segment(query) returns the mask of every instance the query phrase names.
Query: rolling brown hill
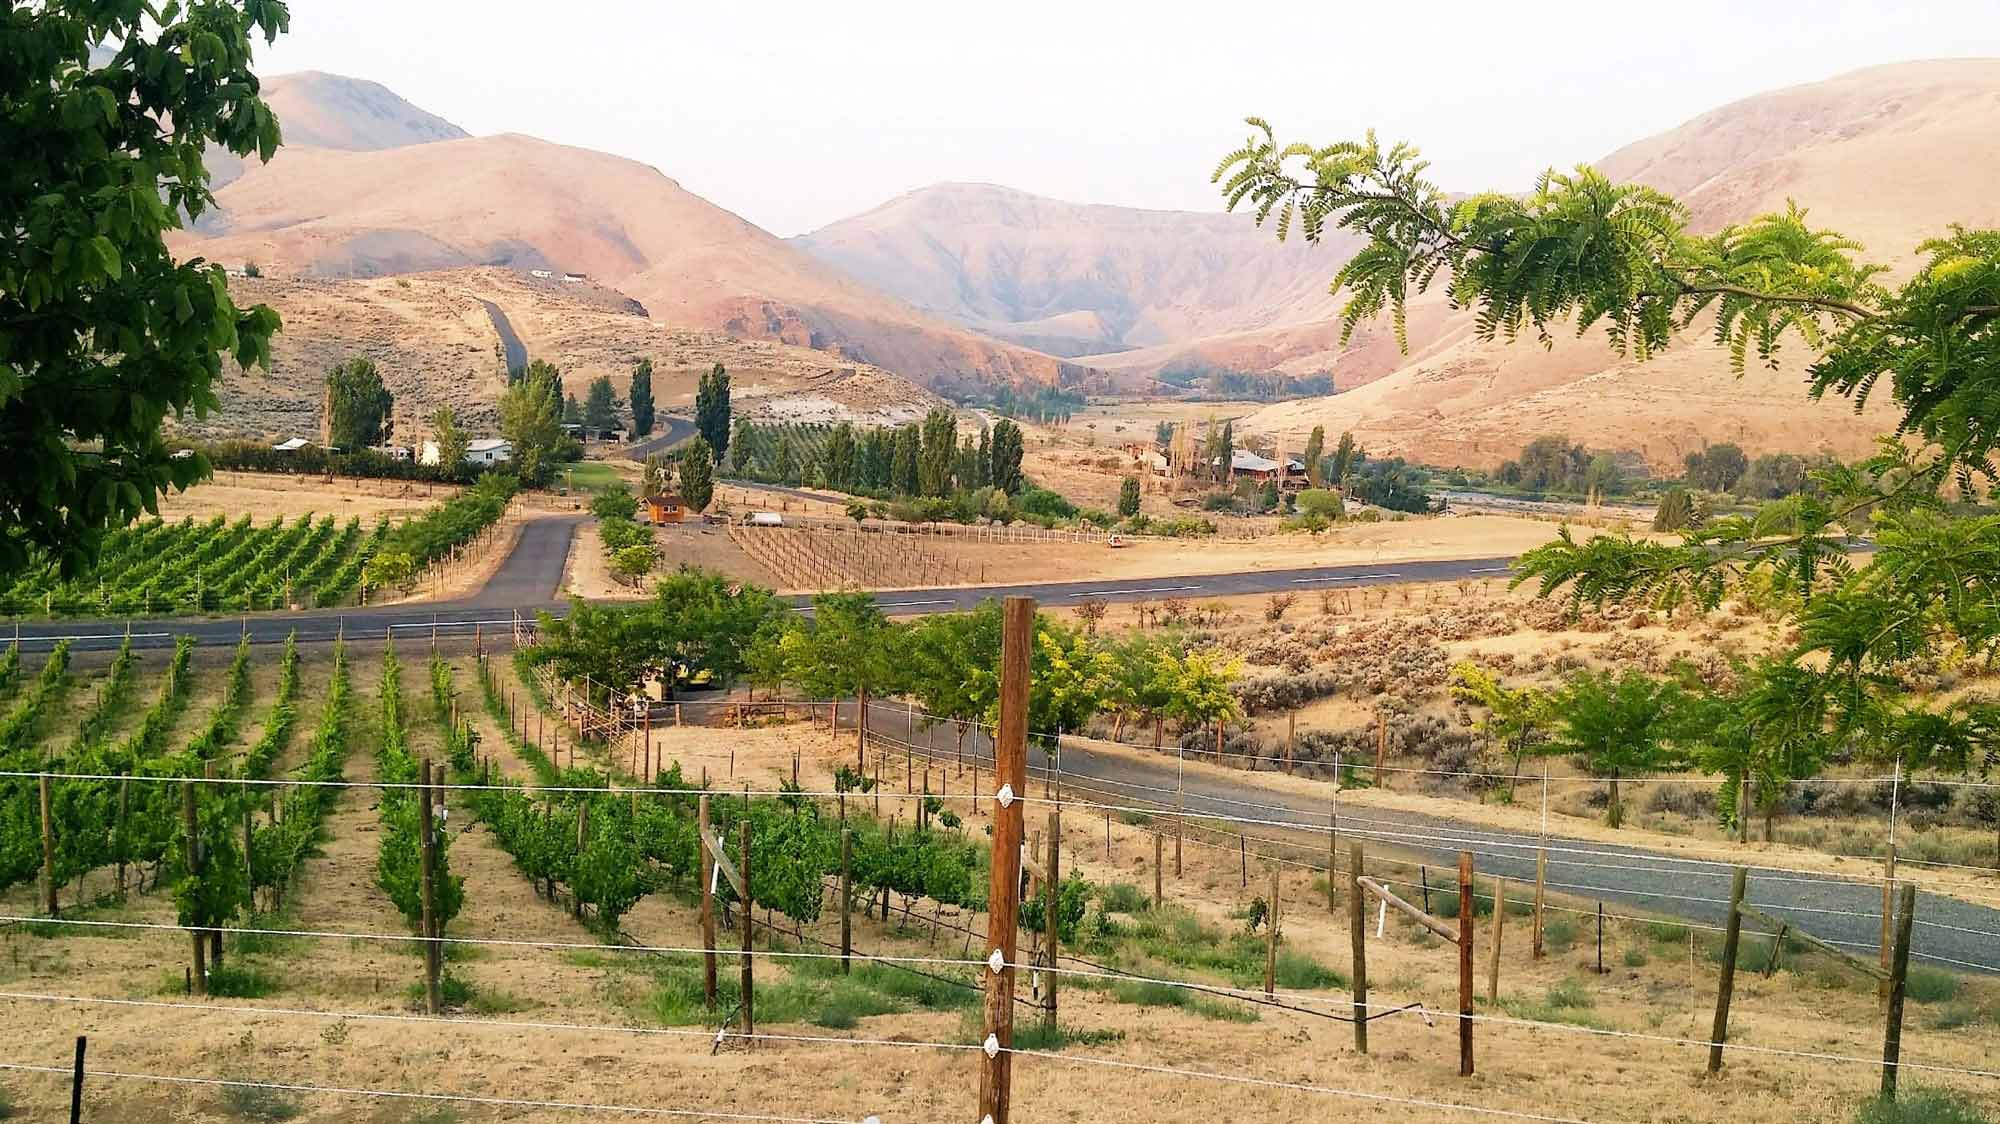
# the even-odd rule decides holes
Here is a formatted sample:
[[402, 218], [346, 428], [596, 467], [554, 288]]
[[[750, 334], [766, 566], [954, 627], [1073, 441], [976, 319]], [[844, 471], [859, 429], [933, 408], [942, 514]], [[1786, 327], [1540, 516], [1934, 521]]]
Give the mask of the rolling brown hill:
[[[1620, 360], [1597, 338], [1558, 340], [1552, 349], [1475, 341], [1462, 314], [1450, 314], [1433, 295], [1412, 306], [1412, 353], [1400, 363], [1377, 324], [1346, 353], [1333, 355], [1338, 336], [1314, 324], [1204, 343], [1220, 361], [1265, 354], [1284, 367], [1333, 361], [1338, 385], [1361, 387], [1329, 398], [1274, 404], [1238, 424], [1239, 431], [1302, 435], [1315, 425], [1352, 430], [1372, 449], [1443, 464], [1491, 466], [1541, 433], [1560, 432], [1591, 446], [1637, 451], [1659, 468], [1675, 467], [1683, 453], [1707, 443], [1732, 440], [1750, 451], [1860, 452], [1894, 424], [1881, 399], [1858, 416], [1844, 400], [1813, 404], [1805, 398], [1798, 352], [1777, 371], [1758, 370], [1734, 379], [1726, 354], [1695, 332], [1648, 364]], [[1791, 198], [1809, 208], [1813, 221], [1862, 240], [1871, 259], [1906, 270], [1918, 242], [1956, 223], [2000, 226], [2000, 197], [1989, 188], [2000, 170], [2000, 60], [1942, 60], [1877, 67], [1740, 101], [1610, 155], [1599, 167], [1618, 178], [1644, 182], [1683, 196], [1697, 229], [1713, 229], [1782, 207]]]
[[[1083, 356], [1139, 349], [1168, 349], [1195, 339], [1325, 318], [1331, 307], [1326, 280], [1352, 247], [1338, 235], [1322, 247], [1278, 243], [1245, 215], [1151, 210], [1062, 202], [995, 185], [950, 183], [923, 188], [794, 240], [796, 245], [868, 284], [982, 332], [1064, 355]], [[1109, 356], [1088, 361], [1124, 366]]]
[[[996, 383], [1086, 383], [1090, 370], [1032, 350], [996, 341], [925, 315], [844, 275], [768, 233], [687, 191], [652, 167], [613, 156], [516, 135], [441, 140], [361, 151], [286, 146], [269, 165], [253, 166], [218, 192], [219, 213], [174, 240], [175, 251], [235, 264], [252, 260], [273, 276], [329, 279], [381, 276], [489, 265], [579, 272], [630, 295], [663, 324], [824, 350], [851, 364], [874, 364], [939, 388], [976, 393]], [[331, 134], [366, 137], [367, 130], [328, 127]], [[322, 113], [337, 124], [353, 122], [354, 113]]]
[[362, 354], [375, 360], [396, 400], [397, 433], [408, 444], [428, 432], [423, 420], [445, 403], [476, 433], [491, 433], [497, 424], [496, 403], [505, 383], [501, 328], [504, 323], [530, 357], [548, 359], [562, 367], [566, 387], [581, 396], [584, 385], [598, 376], [610, 376], [622, 399], [634, 360], [652, 357], [657, 408], [691, 417], [697, 376], [720, 361], [732, 374], [732, 398], [739, 414], [755, 420], [834, 421], [888, 424], [913, 420], [943, 401], [898, 375], [793, 345], [669, 327], [646, 317], [620, 294], [597, 286], [536, 279], [512, 269], [476, 268], [375, 279], [273, 278], [235, 279], [231, 288], [238, 301], [268, 304], [282, 314], [286, 329], [275, 338], [272, 370], [246, 372], [225, 364], [220, 414], [181, 427], [207, 436], [317, 436], [325, 372], [341, 360]]

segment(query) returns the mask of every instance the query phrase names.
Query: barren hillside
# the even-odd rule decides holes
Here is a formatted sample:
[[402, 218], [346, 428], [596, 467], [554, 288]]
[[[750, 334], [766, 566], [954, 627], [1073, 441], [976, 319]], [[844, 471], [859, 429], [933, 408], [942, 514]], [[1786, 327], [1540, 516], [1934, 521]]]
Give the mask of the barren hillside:
[[1317, 248], [1300, 241], [1280, 245], [1246, 215], [1148, 210], [1062, 202], [995, 185], [952, 183], [924, 188], [795, 240], [812, 255], [914, 305], [994, 335], [1074, 356], [1180, 344], [1203, 337], [1323, 318], [1331, 307], [1326, 280], [1350, 250], [1342, 238]]
[[175, 240], [176, 251], [231, 263], [255, 261], [269, 274], [305, 278], [369, 277], [488, 265], [580, 272], [633, 296], [661, 323], [822, 349], [853, 363], [873, 363], [937, 387], [974, 389], [993, 382], [1083, 382], [1086, 369], [930, 318], [835, 271], [759, 228], [681, 188], [654, 168], [616, 157], [514, 134], [361, 151], [287, 147], [267, 166], [254, 166], [218, 192], [219, 215]]
[[496, 402], [505, 385], [500, 335], [486, 304], [496, 307], [531, 357], [556, 363], [575, 392], [598, 375], [610, 376], [623, 398], [633, 361], [650, 355], [655, 365], [655, 401], [662, 411], [690, 414], [697, 375], [720, 361], [731, 373], [737, 410], [748, 417], [898, 423], [918, 416], [942, 400], [897, 375], [802, 347], [664, 326], [638, 313], [622, 295], [597, 287], [537, 279], [506, 269], [484, 268], [371, 279], [238, 279], [231, 285], [239, 301], [268, 303], [284, 317], [270, 373], [225, 370], [222, 414], [186, 424], [193, 432], [251, 436], [316, 435], [326, 369], [355, 354], [374, 358], [397, 401], [397, 425], [405, 441], [425, 433], [424, 419], [440, 404], [448, 404], [479, 433], [497, 425]]
[[[273, 76], [262, 81], [262, 96], [279, 118], [286, 146], [361, 151], [385, 149], [462, 138], [470, 135], [456, 125], [411, 104], [380, 83], [312, 71]], [[205, 156], [213, 185], [220, 187], [242, 177], [245, 161], [218, 147], [211, 147]], [[204, 229], [215, 226], [215, 218], [204, 218]]]
[[[1315, 425], [1354, 430], [1371, 448], [1440, 463], [1491, 466], [1541, 433], [1560, 432], [1589, 445], [1636, 450], [1661, 469], [1705, 443], [1734, 440], [1750, 451], [1860, 451], [1893, 424], [1880, 402], [1858, 417], [1844, 401], [1813, 404], [1806, 400], [1798, 356], [1775, 372], [1758, 370], [1737, 381], [1725, 354], [1694, 333], [1650, 364], [1621, 361], [1597, 339], [1559, 339], [1553, 349], [1471, 341], [1463, 315], [1444, 315], [1434, 299], [1412, 310], [1413, 353], [1390, 374], [1332, 398], [1273, 405], [1239, 424], [1239, 431], [1301, 435]], [[1955, 223], [2000, 226], [2000, 200], [1988, 187], [2000, 165], [2000, 60], [1948, 60], [1879, 67], [1734, 103], [1607, 157], [1603, 170], [1683, 194], [1700, 228], [1710, 229], [1782, 207], [1791, 198], [1810, 209], [1813, 221], [1859, 238], [1872, 259], [1906, 268], [1919, 241]], [[1218, 346], [1263, 350], [1293, 364], [1335, 338], [1321, 326], [1222, 342]], [[1377, 325], [1335, 369], [1341, 386], [1355, 385], [1395, 351], [1382, 345], [1385, 325]]]

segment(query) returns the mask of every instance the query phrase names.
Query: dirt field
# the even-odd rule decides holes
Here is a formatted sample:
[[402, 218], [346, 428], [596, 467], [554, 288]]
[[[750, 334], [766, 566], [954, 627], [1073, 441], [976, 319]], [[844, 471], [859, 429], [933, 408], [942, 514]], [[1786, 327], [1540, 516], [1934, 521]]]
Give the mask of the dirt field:
[[281, 515], [289, 520], [305, 514], [331, 514], [340, 520], [359, 515], [366, 525], [382, 515], [398, 516], [424, 509], [459, 492], [457, 486], [395, 481], [341, 479], [328, 483], [314, 476], [286, 476], [256, 473], [217, 472], [213, 480], [181, 493], [169, 493], [161, 499], [161, 517], [171, 521], [190, 516], [200, 521], [221, 514], [232, 519], [250, 512], [260, 523]]
[[[791, 1039], [713, 1047], [714, 1027], [662, 1017], [678, 1003], [672, 959], [614, 948], [530, 888], [483, 828], [453, 802], [450, 869], [465, 879], [466, 905], [449, 932], [462, 939], [531, 942], [458, 946], [448, 960], [460, 1003], [443, 1023], [410, 1022], [421, 961], [401, 942], [369, 936], [231, 938], [227, 962], [263, 981], [258, 998], [187, 1000], [178, 994], [187, 939], [176, 931], [8, 927], [0, 936], [8, 1060], [66, 1067], [73, 1034], [89, 1033], [91, 1068], [186, 1079], [278, 1083], [487, 1099], [460, 1103], [94, 1078], [86, 1086], [86, 1119], [537, 1122], [580, 1119], [551, 1101], [837, 1119], [947, 1120], [974, 1110], [977, 1080], [974, 996], [828, 1028], [816, 1007], [787, 1015], [786, 988], [811, 984], [811, 962], [758, 960], [760, 1031]], [[1383, 1011], [1419, 1001], [1432, 1013], [1385, 1016], [1370, 1028], [1370, 1054], [1356, 1055], [1347, 1024], [1350, 924], [1344, 894], [1329, 912], [1324, 887], [1303, 872], [1280, 869], [1286, 971], [1321, 977], [1279, 986], [1288, 1009], [1160, 987], [1107, 988], [1070, 976], [1059, 999], [1068, 1045], [1015, 1058], [1014, 1106], [1021, 1120], [1209, 1120], [1268, 1114], [1373, 1122], [1471, 1119], [1442, 1106], [1467, 1105], [1603, 1124], [1763, 1121], [1844, 1124], [1875, 1083], [1881, 1031], [1871, 988], [1843, 980], [1815, 958], [1790, 958], [1774, 978], [1739, 974], [1733, 1025], [1736, 1044], [1851, 1056], [1853, 1063], [1732, 1051], [1719, 1082], [1700, 1077], [1702, 1049], [1633, 1035], [1702, 1039], [1712, 1012], [1715, 972], [1706, 944], [1673, 927], [1613, 927], [1605, 977], [1592, 973], [1585, 944], [1552, 927], [1548, 958], [1531, 960], [1525, 918], [1507, 922], [1498, 1004], [1483, 1000], [1490, 919], [1479, 923], [1480, 1014], [1545, 1024], [1479, 1023], [1476, 1078], [1456, 1077], [1456, 961], [1450, 948], [1398, 917], [1369, 946], [1372, 999]], [[400, 935], [403, 922], [373, 880], [378, 818], [370, 789], [345, 792], [280, 924], [301, 932]], [[799, 725], [740, 730], [657, 729], [654, 747], [720, 786], [772, 786], [800, 757], [807, 791], [826, 791], [835, 765], [853, 761], [853, 735]], [[1244, 910], [1271, 887], [1260, 857], [1191, 832], [1175, 874], [1172, 837], [1162, 837], [1167, 920], [1226, 939], [1245, 932]], [[1099, 885], [1131, 886], [1126, 912], [1092, 909], [1086, 928], [1146, 923], [1157, 823], [1081, 810], [1063, 817], [1064, 865]], [[2000, 996], [1988, 981], [1957, 981], [1911, 1004], [1906, 1060], [1983, 1068], [2000, 1044]], [[972, 775], [889, 756], [879, 795], [850, 802], [851, 813], [908, 816], [903, 784], [940, 791], [975, 836], [991, 821], [992, 800], [967, 801]], [[928, 905], [907, 916], [856, 918], [856, 946], [871, 953], [972, 961], [981, 942], [934, 924]], [[691, 905], [654, 894], [624, 918], [626, 941], [659, 948], [699, 944]], [[358, 647], [352, 676], [358, 715], [347, 776], [372, 777], [380, 663]], [[67, 1074], [0, 1073], [8, 1104], [25, 1119], [59, 1118]], [[439, 751], [421, 652], [403, 653], [414, 749]], [[173, 904], [151, 886], [122, 903], [102, 898], [87, 917], [172, 926]], [[1131, 969], [1231, 988], [1229, 977], [1143, 958]], [[1992, 1082], [1928, 1073], [1917, 1083], [1956, 1087], [1992, 1104]], [[482, 718], [483, 748], [519, 776], [495, 729]], [[461, 700], [478, 708], [469, 658], [455, 659]], [[3, 899], [9, 913], [30, 908], [32, 889], [18, 886]], [[1029, 834], [1045, 838], [1047, 806], [1029, 806]], [[307, 695], [326, 682], [323, 659], [305, 668]], [[1016, 1024], [1024, 1033], [1040, 1016], [1022, 1006]], [[870, 965], [854, 986], [894, 971]], [[830, 913], [813, 931], [833, 936]], [[983, 933], [984, 917], [958, 919]]]

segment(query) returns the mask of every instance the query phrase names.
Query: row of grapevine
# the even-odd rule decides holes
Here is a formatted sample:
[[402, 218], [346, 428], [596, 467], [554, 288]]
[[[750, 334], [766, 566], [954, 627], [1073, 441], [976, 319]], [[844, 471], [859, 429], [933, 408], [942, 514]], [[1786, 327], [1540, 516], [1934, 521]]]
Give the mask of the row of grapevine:
[[4, 655], [0, 655], [0, 701], [10, 698], [18, 681], [20, 662], [19, 640], [9, 644]]
[[[83, 778], [134, 774], [149, 763], [184, 702], [193, 642], [184, 639], [177, 647], [158, 700], [142, 721], [139, 731], [118, 746], [104, 745], [101, 726], [95, 738], [76, 740], [62, 757], [45, 761], [30, 750], [19, 750], [5, 759], [7, 771], [26, 772], [46, 769], [83, 776], [58, 778], [50, 785], [56, 880], [59, 889], [104, 865], [128, 863], [159, 860], [172, 825], [160, 817], [173, 814], [172, 793], [159, 793], [160, 784], [140, 785], [135, 793], [126, 782]], [[0, 889], [34, 879], [41, 865], [39, 795], [36, 781], [16, 776], [0, 784]], [[117, 664], [127, 661], [130, 647], [121, 651]]]
[[[336, 641], [332, 674], [321, 715], [304, 762], [294, 776], [303, 784], [286, 789], [278, 814], [252, 832], [251, 889], [267, 889], [275, 905], [282, 905], [284, 893], [318, 840], [322, 821], [341, 790], [333, 785], [342, 779], [347, 754], [350, 716], [348, 663], [344, 643]], [[254, 749], [245, 770], [258, 758]]]
[[33, 567], [0, 589], [0, 615], [138, 615], [171, 612], [230, 612], [281, 609], [294, 604], [321, 606], [337, 604], [353, 593], [359, 574], [388, 531], [386, 522], [367, 535], [356, 517], [340, 528], [333, 516], [306, 516], [289, 523], [280, 517], [259, 528], [248, 514], [232, 522], [219, 515], [198, 523], [191, 517], [170, 525], [156, 518], [112, 532], [96, 564], [81, 575], [63, 579], [52, 562]]
[[[608, 929], [644, 895], [664, 889], [699, 891], [698, 800], [677, 763], [650, 780], [653, 787], [669, 791], [636, 798], [611, 792], [612, 776], [588, 767], [558, 771], [509, 729], [506, 736], [514, 752], [533, 765], [544, 786], [574, 791], [540, 793], [497, 779], [475, 795], [475, 809], [525, 876], [549, 897], [566, 888], [578, 910]], [[722, 840], [733, 840], [741, 822], [750, 822], [753, 853], [750, 892], [754, 902], [805, 925], [818, 919], [824, 906], [827, 877], [839, 872], [840, 824], [802, 794], [755, 800], [718, 793], [710, 797], [710, 822]], [[984, 848], [959, 833], [922, 827], [897, 831], [868, 819], [849, 820], [855, 835], [852, 875], [859, 890], [924, 897], [968, 909], [983, 909], [986, 887]], [[488, 708], [504, 728], [507, 720], [490, 665], [482, 660], [480, 673]], [[734, 896], [726, 884], [719, 891], [726, 902]]]
[[138, 660], [129, 634], [121, 645], [91, 708], [77, 724], [73, 735], [72, 752], [101, 742], [111, 724], [124, 710], [130, 701], [137, 683]]
[[[378, 848], [377, 881], [414, 928], [424, 919], [421, 886], [421, 855], [422, 849], [420, 791], [406, 787], [384, 788], [378, 808], [384, 828]], [[409, 750], [402, 700], [400, 664], [392, 647], [384, 651], [381, 690], [382, 741], [378, 753], [378, 780], [387, 785], [413, 786], [420, 781], [419, 761]], [[440, 933], [463, 905], [463, 880], [449, 873], [449, 835], [439, 830], [435, 847], [433, 875], [433, 911]]]
[[241, 766], [241, 776], [259, 780], [267, 778], [271, 766], [289, 743], [297, 717], [296, 696], [299, 683], [299, 659], [295, 633], [287, 637], [282, 655], [276, 696], [269, 710], [259, 739], [246, 753]]
[[11, 753], [32, 744], [42, 716], [52, 703], [58, 702], [69, 686], [69, 641], [60, 641], [52, 650], [35, 681], [0, 721], [0, 754]]
[[208, 724], [190, 742], [186, 752], [203, 761], [218, 759], [226, 746], [235, 740], [243, 711], [250, 700], [251, 688], [249, 667], [251, 650], [247, 632], [240, 640], [225, 681], [224, 694]]

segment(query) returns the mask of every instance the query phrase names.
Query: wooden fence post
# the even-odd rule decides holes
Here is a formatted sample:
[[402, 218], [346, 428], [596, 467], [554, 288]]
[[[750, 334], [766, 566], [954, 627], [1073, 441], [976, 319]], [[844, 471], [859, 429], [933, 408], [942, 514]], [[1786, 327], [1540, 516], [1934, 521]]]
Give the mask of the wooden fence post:
[[437, 922], [435, 896], [436, 835], [434, 830], [431, 792], [433, 765], [426, 757], [420, 764], [421, 783], [416, 793], [420, 836], [420, 869], [421, 921], [424, 939], [425, 1006], [427, 1015], [435, 1016], [441, 1013], [439, 926]]
[[852, 857], [852, 829], [842, 828], [841, 835], [840, 927], [841, 937], [842, 974], [851, 974], [852, 942], [851, 906], [852, 892], [851, 865]]
[[1473, 1033], [1474, 981], [1474, 915], [1476, 911], [1473, 882], [1473, 853], [1469, 851], [1460, 851], [1458, 872], [1459, 894], [1459, 1022], [1460, 1076], [1474, 1075]]
[[1728, 1035], [1728, 1021], [1740, 941], [1741, 909], [1746, 890], [1747, 870], [1737, 866], [1733, 874], [1729, 915], [1726, 924], [1722, 963], [1707, 1071], [1711, 1075], [1719, 1073], [1722, 1064], [1724, 1044]]
[[1155, 832], [1153, 836], [1154, 840], [1154, 859], [1153, 863], [1154, 883], [1154, 904], [1156, 911], [1163, 905], [1163, 846], [1164, 838], [1163, 834]]
[[1045, 1023], [1052, 1036], [1056, 1031], [1058, 1016], [1059, 947], [1061, 831], [1060, 809], [1050, 811], [1048, 824], [1049, 838], [1046, 875], [1044, 879], [1045, 899], [1045, 943], [1047, 948], [1050, 971], [1048, 983]]
[[1368, 1051], [1368, 982], [1367, 975], [1365, 901], [1364, 891], [1360, 881], [1364, 873], [1363, 843], [1356, 841], [1350, 846], [1350, 898], [1352, 957], [1351, 977], [1353, 992], [1353, 1025], [1356, 1051], [1365, 1055]]
[[1895, 927], [1894, 951], [1890, 969], [1890, 999], [1885, 1032], [1881, 1094], [1885, 1099], [1894, 1100], [1897, 1092], [1900, 1051], [1916, 890], [1915, 884], [1906, 883], [1901, 887]]
[[742, 943], [741, 950], [741, 1008], [743, 1031], [747, 1044], [754, 1046], [754, 1008], [753, 947], [754, 909], [749, 890], [752, 885], [751, 865], [752, 851], [752, 826], [747, 814], [748, 802], [746, 798], [746, 817], [739, 825], [740, 853], [740, 874], [743, 880], [745, 892], [741, 896]]
[[1506, 878], [1496, 876], [1494, 884], [1493, 922], [1491, 932], [1491, 947], [1489, 951], [1488, 994], [1488, 1004], [1497, 1003], [1501, 956], [1506, 910]]
[[[196, 782], [192, 777], [183, 782], [183, 808], [184, 850], [183, 859], [186, 869], [198, 878], [201, 859], [198, 842], [198, 820]], [[195, 996], [207, 996], [207, 982], [205, 960], [206, 943], [204, 933], [198, 928], [190, 928], [192, 959], [190, 989]]]
[[1544, 957], [1544, 908], [1547, 861], [1546, 847], [1538, 847], [1536, 858], [1536, 876], [1533, 911], [1533, 925], [1532, 958], [1538, 960]]
[[[220, 928], [212, 928], [207, 931], [209, 939], [209, 966], [211, 970], [219, 969], [223, 962], [223, 935]], [[217, 763], [211, 760], [204, 763], [204, 780], [211, 782], [215, 780], [218, 774]], [[204, 867], [208, 860], [208, 856], [203, 856]]]
[[1267, 998], [1275, 998], [1275, 978], [1279, 937], [1280, 891], [1280, 866], [1274, 858], [1271, 865], [1270, 894], [1267, 911], [1267, 953], [1265, 971], [1265, 992]]
[[700, 871], [701, 900], [700, 919], [704, 945], [704, 995], [707, 1009], [713, 1011], [717, 1004], [717, 978], [716, 927], [714, 884], [717, 871], [706, 840], [712, 836], [709, 797], [705, 792], [698, 800], [698, 827], [702, 839]]
[[55, 848], [52, 815], [52, 797], [50, 777], [45, 773], [38, 777], [39, 805], [41, 828], [43, 905], [48, 916], [53, 917], [58, 914], [58, 899], [55, 869]]
[[1009, 1124], [1014, 993], [1020, 885], [1020, 855], [1024, 827], [1022, 798], [1025, 794], [1027, 710], [1035, 601], [1028, 597], [1010, 596], [1003, 602], [1003, 645], [1001, 665], [1000, 720], [995, 746], [995, 800], [989, 892], [989, 963], [984, 1000], [979, 1119], [982, 1124]]
[[[1881, 929], [1878, 947], [1881, 966], [1885, 973], [1892, 969], [1894, 898], [1896, 880], [1897, 850], [1893, 838], [1893, 823], [1886, 856], [1882, 889]], [[1878, 986], [1878, 996], [1885, 1015], [1892, 1000], [1891, 983], [1886, 977]]]

